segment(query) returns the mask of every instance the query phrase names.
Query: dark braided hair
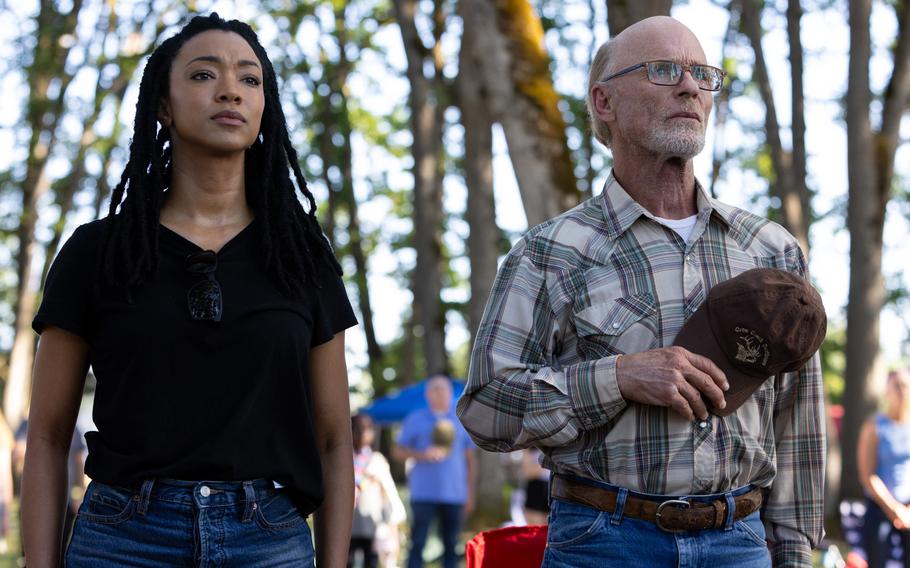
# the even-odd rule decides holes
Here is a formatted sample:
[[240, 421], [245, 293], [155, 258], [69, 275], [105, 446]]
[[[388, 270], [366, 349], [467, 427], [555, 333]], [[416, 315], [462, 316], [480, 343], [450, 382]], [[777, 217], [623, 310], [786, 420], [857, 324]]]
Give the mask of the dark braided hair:
[[[158, 125], [159, 102], [169, 94], [169, 80], [171, 65], [181, 47], [193, 36], [211, 30], [234, 32], [244, 38], [254, 51], [262, 67], [265, 102], [259, 137], [245, 154], [245, 188], [248, 205], [257, 217], [264, 268], [284, 292], [294, 296], [302, 295], [307, 284], [317, 284], [315, 277], [321, 265], [327, 264], [340, 275], [341, 269], [317, 221], [315, 201], [300, 170], [297, 154], [291, 144], [285, 117], [279, 101], [277, 81], [272, 64], [251, 27], [237, 20], [225, 21], [214, 12], [208, 16], [196, 16], [175, 35], [164, 41], [149, 57], [140, 85], [129, 159], [120, 181], [113, 191], [108, 215], [104, 251], [101, 261], [104, 278], [109, 284], [132, 288], [157, 275], [159, 218], [165, 190], [169, 187], [171, 168], [171, 152], [169, 130]], [[295, 185], [290, 178], [288, 165], [308, 205], [307, 212], [297, 198]]]

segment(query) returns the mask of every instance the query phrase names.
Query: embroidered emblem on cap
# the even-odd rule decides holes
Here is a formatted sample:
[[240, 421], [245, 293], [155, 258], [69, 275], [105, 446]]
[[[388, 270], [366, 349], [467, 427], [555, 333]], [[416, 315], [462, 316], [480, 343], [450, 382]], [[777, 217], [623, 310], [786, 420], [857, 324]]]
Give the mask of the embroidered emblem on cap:
[[712, 413], [722, 417], [730, 414], [742, 405], [771, 377], [780, 373], [798, 371], [815, 355], [825, 337], [826, 316], [820, 296], [807, 280], [798, 274], [771, 268], [754, 268], [714, 285], [703, 303], [686, 321], [673, 343], [710, 359], [726, 374], [730, 387], [724, 394], [726, 405], [723, 409], [711, 408]]
[[736, 360], [748, 364], [764, 366], [767, 364], [770, 354], [767, 340], [753, 330], [737, 327], [734, 329], [739, 335], [737, 342], [737, 353], [735, 357]]

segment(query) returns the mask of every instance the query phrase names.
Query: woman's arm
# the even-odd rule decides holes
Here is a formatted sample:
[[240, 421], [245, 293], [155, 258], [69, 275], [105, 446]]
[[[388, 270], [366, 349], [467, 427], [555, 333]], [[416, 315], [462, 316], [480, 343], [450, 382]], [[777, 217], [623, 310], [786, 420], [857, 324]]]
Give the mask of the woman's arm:
[[859, 437], [857, 449], [857, 464], [860, 481], [867, 492], [882, 509], [897, 529], [910, 528], [910, 510], [895, 498], [879, 476], [875, 473], [877, 461], [878, 438], [874, 419], [869, 419], [863, 426]]
[[22, 488], [22, 532], [25, 557], [30, 568], [50, 568], [58, 566], [60, 561], [63, 518], [67, 495], [67, 460], [88, 366], [88, 344], [83, 338], [56, 327], [46, 327], [38, 344], [35, 361]]
[[316, 439], [322, 462], [325, 499], [314, 518], [317, 566], [324, 568], [342, 567], [346, 565], [352, 522], [354, 491], [351, 428], [347, 373], [344, 349], [344, 332], [340, 332], [329, 341], [314, 348], [310, 355], [311, 393], [314, 400]]

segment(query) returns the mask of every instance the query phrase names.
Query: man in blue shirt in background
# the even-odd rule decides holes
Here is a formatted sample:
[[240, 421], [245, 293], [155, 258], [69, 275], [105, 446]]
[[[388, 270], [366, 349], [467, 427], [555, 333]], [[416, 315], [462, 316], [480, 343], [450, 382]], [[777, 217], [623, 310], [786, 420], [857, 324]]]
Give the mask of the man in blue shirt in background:
[[443, 568], [455, 568], [457, 558], [456, 547], [463, 517], [473, 510], [475, 461], [474, 446], [455, 414], [452, 402], [453, 390], [451, 379], [444, 374], [436, 374], [428, 379], [425, 392], [428, 408], [412, 411], [405, 420], [394, 451], [397, 460], [414, 460], [408, 478], [412, 512], [411, 521], [411, 544], [407, 568], [419, 568], [423, 566], [422, 554], [427, 538], [430, 524], [434, 517], [438, 518], [444, 547]]

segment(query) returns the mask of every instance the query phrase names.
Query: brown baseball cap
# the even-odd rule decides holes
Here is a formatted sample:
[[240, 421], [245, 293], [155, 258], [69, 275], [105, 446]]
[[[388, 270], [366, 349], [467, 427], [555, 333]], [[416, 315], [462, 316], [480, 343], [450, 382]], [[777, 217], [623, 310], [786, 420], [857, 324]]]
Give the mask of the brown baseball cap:
[[825, 337], [827, 320], [821, 297], [809, 282], [800, 276], [783, 270], [768, 268], [755, 268], [714, 286], [701, 306], [686, 322], [673, 343], [709, 358], [726, 374], [730, 387], [725, 393], [725, 409], [708, 408], [717, 416], [727, 416], [743, 404], [762, 383], [772, 376], [782, 372], [798, 371], [815, 353]]

